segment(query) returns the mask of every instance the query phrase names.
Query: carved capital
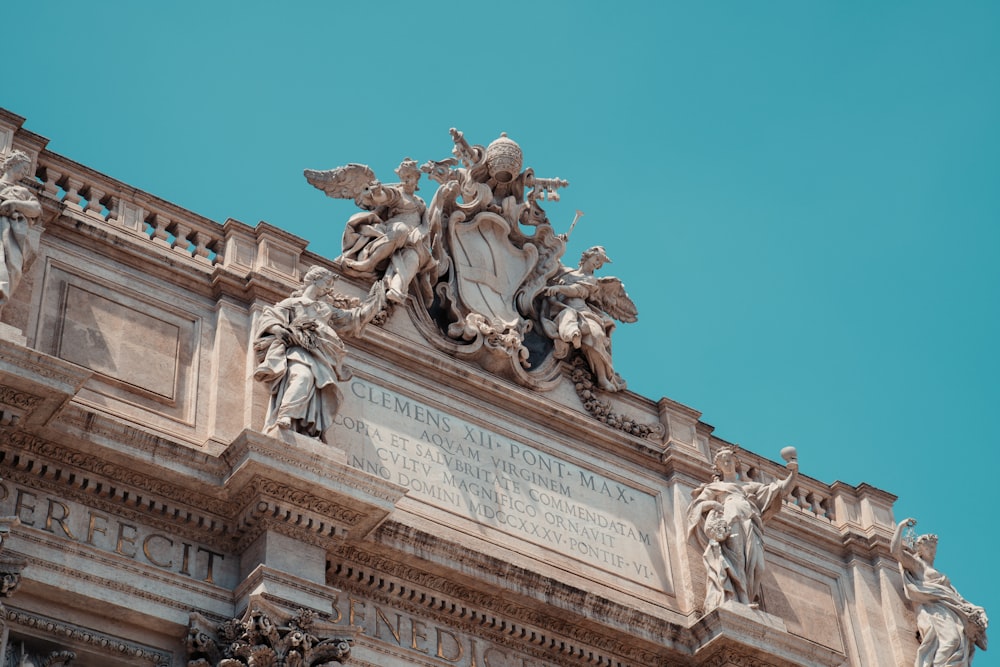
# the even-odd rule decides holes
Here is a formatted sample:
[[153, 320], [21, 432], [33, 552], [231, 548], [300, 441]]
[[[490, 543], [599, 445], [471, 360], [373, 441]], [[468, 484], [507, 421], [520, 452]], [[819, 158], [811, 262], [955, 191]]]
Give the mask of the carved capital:
[[305, 667], [332, 667], [343, 664], [349, 656], [352, 639], [333, 635], [338, 629], [314, 611], [301, 609], [289, 615], [262, 597], [254, 595], [244, 615], [216, 625], [197, 612], [191, 614], [187, 641], [188, 667], [235, 667], [264, 664], [296, 664]]

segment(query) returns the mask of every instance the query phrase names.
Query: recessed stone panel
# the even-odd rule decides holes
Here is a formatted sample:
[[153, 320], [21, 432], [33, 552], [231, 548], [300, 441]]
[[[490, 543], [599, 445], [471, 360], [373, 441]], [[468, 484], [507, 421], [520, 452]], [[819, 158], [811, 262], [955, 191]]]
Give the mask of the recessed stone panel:
[[73, 285], [68, 285], [57, 353], [59, 357], [171, 400], [176, 397], [180, 328], [175, 325]]
[[772, 560], [768, 564], [764, 582], [765, 591], [764, 602], [767, 611], [783, 619], [790, 632], [830, 648], [843, 652], [844, 648], [837, 607], [831, 583], [785, 568]]
[[201, 328], [199, 318], [150, 295], [151, 285], [135, 285], [129, 276], [96, 270], [87, 274], [50, 257], [43, 280], [43, 292], [36, 336], [38, 349], [96, 372], [81, 392], [81, 397], [120, 412], [138, 414], [152, 412], [188, 425], [193, 424], [197, 378], [197, 346]]

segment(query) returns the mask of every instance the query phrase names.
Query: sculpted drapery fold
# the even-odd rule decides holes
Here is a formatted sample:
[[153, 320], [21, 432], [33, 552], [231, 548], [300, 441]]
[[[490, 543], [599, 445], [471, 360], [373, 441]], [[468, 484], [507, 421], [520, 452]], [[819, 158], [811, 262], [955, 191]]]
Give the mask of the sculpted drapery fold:
[[270, 399], [265, 424], [265, 431], [273, 428], [290, 430], [326, 441], [325, 433], [331, 426], [342, 401], [342, 394], [336, 382], [349, 380], [352, 374], [344, 365], [347, 350], [340, 336], [358, 337], [365, 326], [384, 305], [385, 295], [381, 283], [376, 283], [365, 303], [351, 307], [338, 307], [332, 299], [332, 288], [335, 277], [329, 270], [315, 265], [306, 273], [302, 290], [272, 306], [265, 308], [258, 324], [254, 345], [259, 363], [254, 373], [255, 379], [270, 383]]
[[759, 607], [763, 601], [762, 579], [765, 569], [764, 522], [780, 510], [783, 497], [788, 493], [797, 477], [798, 463], [793, 458], [787, 462], [789, 477], [768, 484], [740, 479], [740, 464], [731, 449], [721, 449], [714, 460], [718, 474], [715, 480], [702, 485], [693, 491], [687, 517], [690, 534], [694, 535], [703, 550], [703, 558], [707, 575], [704, 608], [708, 611], [728, 601]]
[[920, 642], [914, 667], [969, 667], [972, 663], [975, 647], [986, 649], [988, 620], [984, 609], [965, 600], [952, 585], [946, 576], [934, 568], [938, 537], [930, 533], [910, 540], [905, 540], [904, 531], [916, 525], [916, 520], [907, 518], [897, 524], [891, 543], [891, 550], [898, 560], [904, 584], [902, 591], [916, 613], [917, 631]]
[[30, 232], [33, 221], [41, 215], [41, 205], [29, 189], [19, 182], [29, 174], [31, 160], [25, 153], [15, 150], [5, 157], [0, 164], [0, 249], [0, 310], [8, 302], [19, 283], [24, 271], [33, 258], [37, 249]]
[[[341, 254], [333, 264], [347, 275], [382, 283], [387, 293], [386, 320], [395, 304], [410, 304], [440, 337], [439, 347], [526, 386], [550, 390], [559, 379], [559, 362], [583, 358], [600, 391], [621, 392], [627, 384], [613, 367], [611, 341], [615, 320], [631, 323], [637, 320], [637, 309], [616, 277], [595, 277], [594, 272], [610, 260], [601, 245], [587, 250], [576, 270], [561, 264], [569, 234], [556, 234], [541, 203], [559, 200], [558, 190], [569, 185], [564, 179], [539, 177], [523, 164], [522, 148], [504, 133], [487, 146], [469, 144], [462, 132], [452, 129], [453, 157], [428, 161], [418, 168], [416, 162], [406, 157], [396, 170], [400, 183], [382, 184], [368, 166], [353, 163], [327, 170], [304, 170], [307, 181], [333, 198], [352, 199], [364, 212], [353, 215], [345, 225]], [[438, 185], [428, 205], [416, 194], [422, 172]]]

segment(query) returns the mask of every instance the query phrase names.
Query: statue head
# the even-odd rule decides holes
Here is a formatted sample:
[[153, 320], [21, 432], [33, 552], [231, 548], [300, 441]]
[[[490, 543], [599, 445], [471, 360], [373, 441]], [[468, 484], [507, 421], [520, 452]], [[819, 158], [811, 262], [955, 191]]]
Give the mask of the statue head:
[[489, 175], [499, 183], [510, 183], [520, 173], [523, 161], [523, 155], [521, 149], [517, 143], [507, 137], [504, 131], [500, 137], [490, 143], [486, 150], [486, 161]]
[[607, 255], [603, 246], [594, 246], [584, 251], [581, 256], [579, 267], [583, 269], [587, 263], [591, 264], [593, 270], [598, 269], [606, 263], [611, 263], [610, 259]]
[[400, 180], [408, 189], [412, 188], [411, 192], [420, 189], [417, 185], [421, 175], [421, 171], [416, 161], [411, 158], [406, 157], [400, 164], [395, 171]]
[[937, 534], [925, 534], [918, 536], [915, 542], [915, 550], [920, 557], [925, 561], [929, 563], [933, 563], [936, 553], [938, 538]]
[[318, 265], [314, 265], [308, 270], [303, 278], [303, 286], [307, 287], [312, 285], [316, 285], [320, 287], [332, 287], [338, 276], [326, 268]]
[[7, 174], [19, 169], [26, 174], [31, 164], [31, 159], [25, 152], [18, 150], [13, 150], [0, 161], [0, 173]]
[[714, 466], [721, 478], [730, 477], [742, 474], [742, 466], [734, 451], [729, 448], [723, 448], [717, 452], [713, 460]]

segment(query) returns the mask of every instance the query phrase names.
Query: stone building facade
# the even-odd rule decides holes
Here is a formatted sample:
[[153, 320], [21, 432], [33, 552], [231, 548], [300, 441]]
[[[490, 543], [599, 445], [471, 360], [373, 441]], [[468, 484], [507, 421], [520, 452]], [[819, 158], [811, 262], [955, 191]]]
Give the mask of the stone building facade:
[[[912, 664], [918, 646], [897, 560], [891, 550], [894, 496], [880, 489], [795, 477], [766, 515], [759, 603], [705, 603], [713, 568], [705, 547], [692, 537], [691, 498], [713, 477], [713, 458], [728, 446], [688, 406], [629, 393], [594, 359], [551, 340], [469, 318], [475, 299], [456, 287], [451, 337], [442, 333], [443, 314], [427, 306], [443, 298], [424, 291], [396, 254], [399, 272], [320, 257], [306, 250], [307, 241], [268, 224], [216, 223], [46, 150], [47, 140], [22, 128], [24, 118], [1, 111], [0, 152], [22, 151], [32, 160], [28, 187], [42, 208], [32, 225], [36, 247], [0, 317], [0, 494], [4, 665], [140, 666], [272, 664], [447, 667], [847, 665], [869, 667]], [[343, 275], [336, 286], [352, 304], [364, 303], [376, 277], [401, 276], [364, 332], [344, 337], [351, 378], [337, 383], [342, 396], [322, 437], [266, 427], [270, 386], [253, 377], [260, 361], [254, 344], [263, 312], [299, 291], [310, 265]], [[741, 479], [767, 484], [788, 479], [787, 466], [741, 450]], [[593, 270], [541, 283], [535, 293], [555, 297], [552, 285], [588, 284]], [[456, 134], [456, 153], [473, 175], [480, 150]], [[549, 195], [559, 183], [530, 176], [522, 186]], [[538, 215], [537, 198], [511, 194], [523, 215]], [[475, 213], [496, 228], [506, 215], [500, 204]], [[441, 188], [454, 181], [458, 160], [438, 166]], [[507, 174], [479, 179], [495, 193]], [[503, 270], [517, 271], [516, 252]]]

